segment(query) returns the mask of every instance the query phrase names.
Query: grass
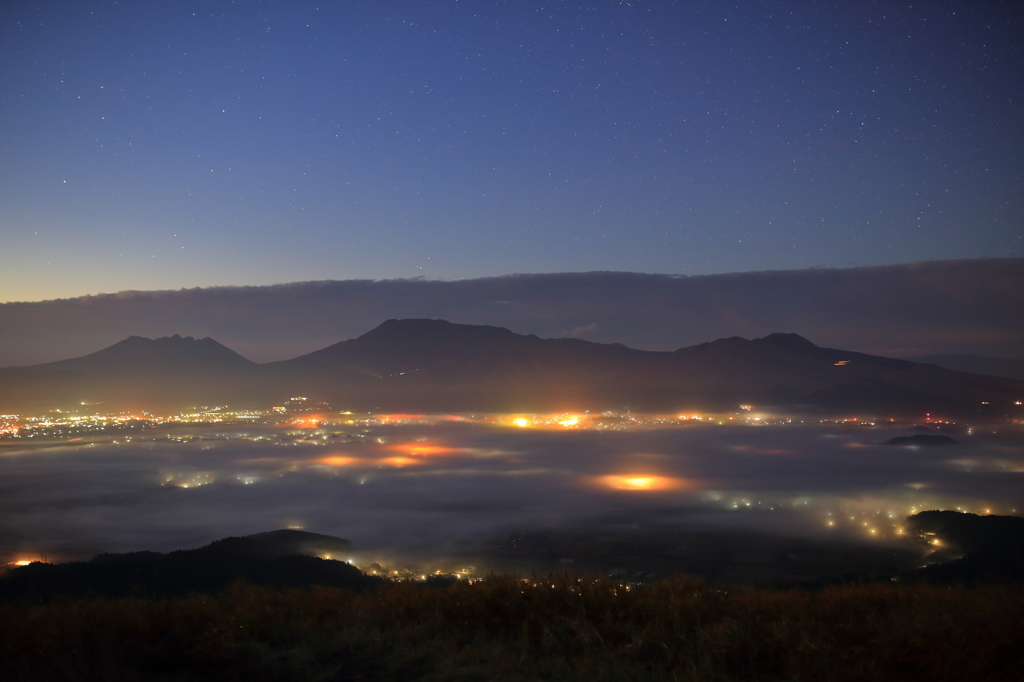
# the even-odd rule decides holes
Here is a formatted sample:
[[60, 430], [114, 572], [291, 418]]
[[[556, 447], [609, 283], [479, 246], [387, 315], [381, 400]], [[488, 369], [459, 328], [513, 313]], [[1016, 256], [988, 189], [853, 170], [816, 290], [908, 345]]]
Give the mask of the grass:
[[681, 576], [628, 590], [621, 583], [563, 578], [527, 581], [496, 576], [480, 582], [433, 589], [410, 583], [389, 583], [363, 595], [326, 587], [282, 590], [239, 583], [218, 594], [168, 599], [60, 599], [44, 604], [0, 605], [0, 677], [9, 682], [83, 680], [311, 680], [615, 680], [788, 681], [1021, 680], [1024, 674], [1024, 586], [940, 587], [925, 585], [873, 585], [830, 588], [817, 592], [757, 590], [724, 594]]

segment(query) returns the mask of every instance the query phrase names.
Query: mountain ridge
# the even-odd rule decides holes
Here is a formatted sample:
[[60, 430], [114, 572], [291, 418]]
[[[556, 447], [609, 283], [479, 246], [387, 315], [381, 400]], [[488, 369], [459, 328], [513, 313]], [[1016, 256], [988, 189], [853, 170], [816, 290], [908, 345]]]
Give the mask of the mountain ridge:
[[64, 371], [90, 373], [116, 373], [120, 374], [140, 372], [151, 374], [185, 369], [222, 370], [257, 366], [253, 362], [209, 337], [199, 339], [175, 334], [168, 337], [159, 337], [155, 339], [133, 335], [101, 350], [83, 356], [41, 364], [3, 369], [26, 371]]
[[[307, 395], [348, 408], [370, 411], [552, 411], [622, 407], [651, 411], [695, 408], [728, 409], [739, 403], [816, 406], [826, 410], [933, 411], [977, 412], [982, 403], [1004, 405], [1024, 394], [1024, 382], [962, 373], [930, 365], [818, 346], [798, 334], [781, 332], [750, 340], [735, 336], [668, 351], [649, 351], [576, 339], [543, 339], [488, 325], [461, 325], [437, 319], [390, 319], [361, 335], [291, 359], [257, 365], [210, 338], [166, 337], [154, 340], [134, 336], [85, 357], [0, 371], [0, 387], [9, 398], [12, 388], [3, 384], [19, 373], [31, 389], [31, 377], [42, 383], [79, 382], [71, 391], [127, 397], [153, 402], [161, 395], [165, 402], [270, 403], [286, 395]], [[60, 393], [51, 387], [42, 393]]]
[[1024, 379], [1024, 360], [1000, 358], [967, 354], [951, 355], [939, 355], [915, 356], [904, 358], [912, 362], [932, 364], [957, 371], [1016, 379]]

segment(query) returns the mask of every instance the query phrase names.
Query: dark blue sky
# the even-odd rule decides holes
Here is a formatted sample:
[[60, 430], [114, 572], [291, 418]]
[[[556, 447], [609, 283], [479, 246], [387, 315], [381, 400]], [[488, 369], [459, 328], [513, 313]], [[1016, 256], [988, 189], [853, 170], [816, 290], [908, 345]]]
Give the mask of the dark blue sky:
[[510, 273], [609, 270], [688, 274], [1024, 255], [1024, 35], [1020, 2], [655, 2], [609, 3], [444, 1], [402, 2], [77, 2], [5, 2], [0, 18], [0, 300], [33, 300], [124, 290], [328, 279], [411, 277], [455, 279]]

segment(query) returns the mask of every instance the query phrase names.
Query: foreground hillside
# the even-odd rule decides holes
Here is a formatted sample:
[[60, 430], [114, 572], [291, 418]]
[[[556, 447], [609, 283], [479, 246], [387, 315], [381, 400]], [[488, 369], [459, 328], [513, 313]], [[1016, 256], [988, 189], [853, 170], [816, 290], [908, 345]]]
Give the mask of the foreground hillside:
[[915, 535], [940, 538], [945, 551], [932, 556], [935, 565], [893, 576], [849, 577], [850, 583], [811, 590], [760, 589], [729, 592], [679, 575], [648, 583], [594, 577], [568, 568], [546, 578], [493, 575], [469, 582], [442, 575], [422, 581], [391, 581], [368, 575], [346, 563], [309, 555], [349, 550], [346, 539], [288, 529], [220, 540], [193, 550], [98, 555], [90, 562], [16, 567], [0, 578], [0, 679], [9, 680], [547, 680], [722, 680], [807, 681], [1018, 680], [1024, 661], [1024, 632], [1019, 625], [1024, 602], [1024, 519], [932, 510], [909, 518]]
[[492, 579], [435, 590], [410, 583], [386, 583], [376, 590], [359, 594], [328, 587], [283, 590], [240, 584], [214, 596], [195, 595], [171, 599], [63, 600], [35, 606], [0, 605], [0, 677], [8, 681], [139, 680], [656, 680], [869, 681], [1019, 680], [1024, 664], [1024, 635], [1020, 627], [1024, 587], [943, 588], [925, 585], [880, 585], [831, 588], [817, 593], [762, 590], [728, 594], [682, 578], [666, 580], [644, 588], [566, 578], [547, 580]]

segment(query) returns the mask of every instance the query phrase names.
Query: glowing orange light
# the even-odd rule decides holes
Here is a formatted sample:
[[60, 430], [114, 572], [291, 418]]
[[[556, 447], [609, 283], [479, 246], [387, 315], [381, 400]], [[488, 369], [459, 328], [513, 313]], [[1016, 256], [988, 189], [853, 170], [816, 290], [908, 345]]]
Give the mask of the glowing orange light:
[[390, 457], [379, 460], [380, 463], [399, 468], [401, 468], [412, 465], [419, 465], [425, 463], [425, 460], [408, 457]]
[[316, 460], [317, 463], [333, 466], [343, 467], [351, 465], [359, 461], [357, 458], [344, 456], [339, 456], [328, 456]]
[[324, 416], [319, 414], [315, 415], [308, 415], [301, 418], [297, 417], [292, 420], [291, 423], [294, 427], [301, 428], [316, 428], [325, 421]]
[[519, 418], [512, 421], [517, 427], [526, 427], [530, 425], [530, 423], [527, 419]]
[[685, 487], [686, 483], [681, 479], [654, 475], [610, 475], [601, 477], [599, 481], [602, 485], [618, 490], [651, 491], [657, 491], [677, 489]]
[[402, 443], [389, 446], [389, 449], [397, 451], [405, 455], [424, 457], [458, 454], [461, 450], [445, 446], [435, 442], [427, 442], [419, 441], [417, 442]]
[[26, 566], [33, 562], [29, 561], [31, 560], [20, 560], [13, 563], [17, 566]]
[[580, 419], [573, 417], [562, 420], [558, 423], [564, 427], [571, 427], [580, 423]]

